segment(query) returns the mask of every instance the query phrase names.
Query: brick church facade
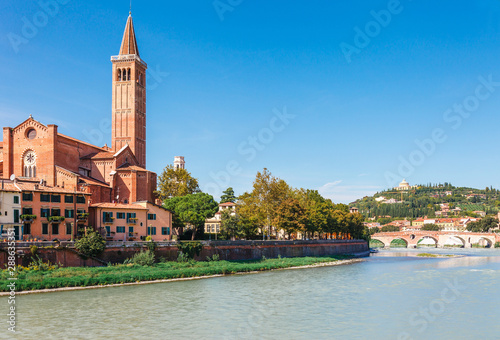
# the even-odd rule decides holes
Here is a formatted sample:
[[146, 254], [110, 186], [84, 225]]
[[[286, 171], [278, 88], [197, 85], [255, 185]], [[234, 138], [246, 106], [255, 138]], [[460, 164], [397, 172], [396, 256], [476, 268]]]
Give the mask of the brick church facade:
[[[88, 207], [92, 218], [92, 207], [102, 207], [102, 203], [119, 205], [123, 209], [128, 206], [133, 210], [138, 202], [154, 204], [156, 200], [157, 174], [146, 169], [146, 75], [147, 65], [140, 57], [132, 18], [131, 14], [127, 21], [119, 55], [111, 57], [112, 67], [112, 146], [96, 146], [59, 133], [57, 125], [50, 124], [46, 125], [35, 120], [32, 116], [14, 128], [3, 127], [3, 140], [0, 144], [0, 177], [7, 181], [15, 178], [16, 182], [31, 183], [36, 190], [59, 188], [61, 191], [81, 194], [88, 198]], [[171, 221], [171, 217], [163, 216], [162, 221]], [[99, 218], [93, 217], [94, 224]], [[165, 226], [170, 230], [171, 223]]]

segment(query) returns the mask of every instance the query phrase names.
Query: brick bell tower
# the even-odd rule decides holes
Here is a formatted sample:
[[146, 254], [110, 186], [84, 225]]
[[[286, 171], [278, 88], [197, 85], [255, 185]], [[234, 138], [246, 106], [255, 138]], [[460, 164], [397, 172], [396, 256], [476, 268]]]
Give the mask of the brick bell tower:
[[120, 50], [119, 55], [110, 57], [113, 65], [112, 114], [112, 148], [115, 153], [128, 144], [135, 155], [141, 167], [146, 168], [146, 75], [147, 65], [140, 57], [132, 17], [130, 12], [126, 25]]

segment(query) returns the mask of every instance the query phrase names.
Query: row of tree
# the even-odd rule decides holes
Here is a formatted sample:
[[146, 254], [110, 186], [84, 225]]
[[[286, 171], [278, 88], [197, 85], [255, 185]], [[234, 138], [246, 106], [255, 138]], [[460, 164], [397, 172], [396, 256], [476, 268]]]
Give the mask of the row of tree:
[[[222, 213], [221, 228], [222, 237], [228, 239], [252, 239], [258, 237], [311, 238], [315, 237], [360, 238], [367, 237], [367, 232], [363, 225], [363, 216], [359, 214], [350, 214], [348, 205], [340, 204], [335, 204], [329, 199], [322, 197], [316, 190], [300, 189], [295, 189], [291, 187], [283, 180], [272, 175], [268, 170], [257, 173], [253, 186], [253, 190], [236, 197], [232, 188], [228, 188], [221, 197], [221, 203], [232, 202], [236, 204], [236, 211], [226, 210]], [[173, 227], [180, 229], [186, 226], [191, 239], [203, 238], [203, 233], [205, 220], [214, 216], [218, 209], [218, 204], [211, 195], [201, 192], [197, 181], [184, 169], [178, 169], [168, 166], [160, 176], [157, 195], [163, 200], [163, 206], [174, 213], [173, 222]]]

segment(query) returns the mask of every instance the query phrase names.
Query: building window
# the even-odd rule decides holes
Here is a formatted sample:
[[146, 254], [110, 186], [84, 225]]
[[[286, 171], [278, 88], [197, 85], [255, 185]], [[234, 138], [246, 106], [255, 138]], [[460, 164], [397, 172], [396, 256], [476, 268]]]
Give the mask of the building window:
[[105, 226], [106, 234], [107, 237], [110, 237], [111, 233], [111, 231], [110, 226]]
[[43, 202], [50, 202], [50, 195], [48, 194], [41, 194], [40, 197], [40, 201]]
[[13, 199], [13, 203], [15, 204], [19, 204], [19, 196], [14, 196]]
[[73, 196], [69, 195], [65, 195], [65, 203], [73, 203], [74, 199], [73, 200]]
[[51, 209], [51, 216], [61, 216], [61, 212], [59, 208], [55, 208]]
[[86, 202], [85, 196], [77, 196], [77, 204], [85, 204]]
[[66, 223], [66, 233], [67, 235], [71, 235], [72, 233], [72, 224], [70, 223]]
[[48, 235], [48, 225], [47, 223], [43, 223], [42, 226], [42, 234], [44, 235]]
[[31, 208], [23, 208], [23, 215], [33, 215], [33, 209]]
[[129, 237], [133, 237], [134, 235], [134, 227], [129, 227]]
[[58, 235], [59, 233], [59, 224], [55, 223], [56, 224], [52, 224], [52, 234], [54, 235]]
[[25, 154], [23, 158], [24, 168], [24, 177], [32, 178], [36, 177], [36, 155], [34, 151], [30, 150], [28, 150]]
[[74, 218], [74, 210], [70, 209], [65, 209], [65, 218]]
[[14, 212], [14, 223], [19, 223], [19, 219], [20, 213], [19, 215], [19, 210], [15, 209]]
[[33, 201], [33, 193], [29, 192], [24, 192], [22, 195], [22, 200], [25, 201]]
[[117, 215], [117, 219], [125, 219], [125, 213], [121, 212], [118, 212]]
[[26, 223], [25, 222], [24, 227], [23, 233], [27, 235], [30, 235], [31, 233], [31, 225], [30, 223]]
[[103, 212], [103, 219], [104, 223], [112, 223], [113, 221], [113, 213], [111, 212]]
[[56, 203], [60, 203], [61, 201], [61, 196], [59, 195], [52, 195], [51, 198], [51, 202]]
[[170, 227], [162, 227], [162, 235], [170, 235]]
[[148, 227], [148, 235], [156, 235], [156, 227]]
[[116, 228], [116, 233], [125, 233], [125, 226], [119, 226], [117, 227]]
[[50, 209], [44, 208], [42, 208], [41, 211], [41, 217], [44, 218], [48, 218], [50, 215]]
[[148, 220], [156, 220], [156, 214], [148, 214]]
[[136, 213], [127, 213], [127, 223], [133, 223], [135, 224], [137, 220], [136, 217]]

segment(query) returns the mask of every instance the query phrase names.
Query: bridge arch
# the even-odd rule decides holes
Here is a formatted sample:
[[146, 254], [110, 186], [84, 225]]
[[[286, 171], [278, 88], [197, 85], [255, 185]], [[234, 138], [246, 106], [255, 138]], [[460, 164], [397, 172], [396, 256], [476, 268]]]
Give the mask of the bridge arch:
[[459, 236], [453, 235], [452, 235], [448, 237], [448, 238], [443, 245], [443, 246], [448, 247], [458, 247], [456, 246], [463, 248], [465, 247], [467, 243], [465, 239]]
[[[439, 242], [438, 239], [432, 236], [425, 235], [427, 236], [420, 237], [420, 238], [417, 242], [417, 247], [422, 246], [426, 246], [433, 247], [437, 248]], [[427, 241], [431, 240], [434, 242], [429, 242]]]
[[390, 248], [408, 248], [409, 242], [405, 239], [402, 237], [395, 237], [390, 243]]
[[479, 247], [490, 248], [493, 246], [493, 242], [489, 239], [485, 237], [481, 237], [478, 241], [478, 243], [477, 243]]
[[369, 243], [370, 248], [385, 248], [386, 246], [385, 242], [379, 239], [375, 238], [372, 236]]

